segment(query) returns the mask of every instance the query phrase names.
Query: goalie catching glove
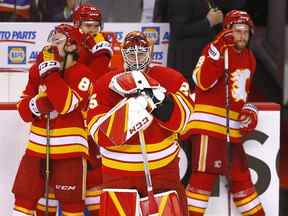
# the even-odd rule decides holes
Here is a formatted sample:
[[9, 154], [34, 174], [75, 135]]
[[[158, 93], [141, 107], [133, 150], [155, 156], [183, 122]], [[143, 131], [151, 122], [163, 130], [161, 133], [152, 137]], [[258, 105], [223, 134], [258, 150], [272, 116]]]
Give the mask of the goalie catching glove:
[[242, 108], [239, 118], [240, 124], [240, 131], [242, 135], [244, 135], [248, 133], [253, 131], [256, 128], [258, 120], [258, 111], [257, 107], [253, 104], [249, 103], [246, 103]]
[[37, 57], [37, 63], [40, 77], [43, 79], [53, 72], [58, 72], [60, 68], [60, 64], [61, 58], [59, 54], [58, 48], [54, 46], [45, 46], [42, 51], [41, 51]]
[[112, 78], [110, 83], [109, 88], [124, 97], [137, 97], [143, 95], [146, 101], [146, 109], [150, 112], [157, 118], [163, 121], [168, 120], [173, 109], [173, 102], [169, 95], [166, 95], [166, 89], [161, 86], [158, 81], [139, 71], [128, 71], [130, 72], [125, 72], [117, 75]]

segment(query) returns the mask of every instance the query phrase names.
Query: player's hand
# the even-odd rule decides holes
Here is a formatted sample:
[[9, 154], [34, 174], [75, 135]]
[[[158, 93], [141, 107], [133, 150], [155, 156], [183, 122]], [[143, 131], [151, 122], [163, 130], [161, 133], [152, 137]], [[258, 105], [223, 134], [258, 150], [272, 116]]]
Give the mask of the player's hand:
[[210, 26], [213, 26], [219, 24], [223, 22], [223, 16], [224, 16], [222, 11], [218, 9], [212, 8], [208, 11], [208, 12], [206, 16], [210, 24]]
[[36, 61], [38, 66], [39, 72], [39, 74], [42, 79], [46, 77], [53, 72], [59, 72], [61, 58], [59, 54], [58, 48], [54, 46], [45, 46], [42, 50], [37, 57]]
[[54, 109], [53, 105], [52, 104], [49, 100], [47, 96], [42, 96], [36, 95], [30, 100], [29, 104], [29, 108], [30, 110], [34, 115], [39, 117], [40, 116], [44, 114], [46, 114], [53, 111]]
[[92, 34], [84, 33], [82, 36], [82, 45], [86, 48], [93, 54], [94, 54], [100, 51], [104, 51], [108, 53], [111, 57], [113, 52], [112, 49], [111, 45], [107, 40], [106, 42], [105, 38], [102, 33], [98, 33], [94, 36], [90, 35]]
[[240, 123], [240, 132], [242, 135], [246, 135], [247, 133], [251, 132], [256, 128], [258, 120], [258, 111], [257, 107], [253, 104], [249, 103], [246, 103], [243, 107], [240, 113], [239, 119]]
[[83, 33], [82, 38], [82, 45], [89, 50], [93, 50], [92, 49], [96, 44], [96, 42], [94, 38], [91, 34], [87, 33]]
[[158, 81], [139, 71], [128, 71], [130, 72], [125, 72], [117, 75], [112, 78], [109, 87], [111, 89], [117, 93], [124, 97], [132, 97], [141, 95], [145, 96], [146, 99], [147, 97], [148, 110], [151, 111], [155, 109], [158, 104], [162, 103], [165, 97], [165, 94], [166, 90], [162, 87], [160, 85]]
[[223, 57], [224, 51], [225, 49], [230, 46], [234, 46], [235, 42], [234, 43], [234, 38], [232, 32], [232, 30], [228, 29], [226, 30], [224, 30], [217, 35], [215, 40], [211, 43], [208, 51], [209, 57], [210, 57], [214, 60], [219, 60], [222, 55]]

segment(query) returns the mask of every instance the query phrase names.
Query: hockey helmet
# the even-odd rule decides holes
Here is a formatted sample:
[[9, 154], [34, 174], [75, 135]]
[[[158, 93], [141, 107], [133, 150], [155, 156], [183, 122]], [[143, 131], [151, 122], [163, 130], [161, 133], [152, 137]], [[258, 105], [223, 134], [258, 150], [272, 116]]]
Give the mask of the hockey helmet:
[[[48, 37], [48, 42], [49, 42], [53, 45], [59, 46], [58, 45], [60, 44], [61, 47], [62, 45], [64, 49], [64, 53], [59, 55], [61, 55], [63, 58], [64, 55], [71, 54], [73, 55], [73, 59], [76, 60], [79, 58], [78, 47], [80, 43], [80, 33], [78, 29], [71, 25], [65, 24], [62, 24], [55, 26], [53, 30], [50, 33]], [[76, 45], [76, 49], [73, 49], [73, 51], [66, 51], [69, 50], [64, 47], [68, 46], [73, 45], [71, 44]]]
[[234, 23], [235, 24], [245, 24], [249, 26], [250, 28], [251, 33], [254, 33], [254, 24], [250, 16], [246, 11], [236, 10], [231, 10], [231, 11], [227, 13], [224, 19], [223, 24], [223, 28], [226, 29], [231, 29]]
[[121, 46], [121, 50], [124, 60], [124, 62], [129, 70], [142, 70], [146, 68], [150, 63], [152, 56], [153, 46], [153, 42], [142, 32], [137, 31], [133, 31], [128, 33], [125, 37], [123, 42]]
[[[48, 42], [53, 42], [56, 40], [66, 40], [66, 44], [75, 44], [77, 45], [79, 43], [80, 33], [77, 28], [74, 27], [70, 25], [66, 24], [62, 24], [55, 26], [55, 27], [50, 33], [48, 37]], [[58, 33], [59, 33], [65, 36], [66, 37], [56, 37], [54, 36]]]
[[82, 4], [75, 9], [72, 18], [73, 16], [73, 21], [75, 26], [79, 28], [81, 24], [81, 22], [86, 21], [90, 21], [99, 22], [101, 29], [103, 29], [102, 14], [102, 13], [100, 9], [94, 6], [87, 4]]

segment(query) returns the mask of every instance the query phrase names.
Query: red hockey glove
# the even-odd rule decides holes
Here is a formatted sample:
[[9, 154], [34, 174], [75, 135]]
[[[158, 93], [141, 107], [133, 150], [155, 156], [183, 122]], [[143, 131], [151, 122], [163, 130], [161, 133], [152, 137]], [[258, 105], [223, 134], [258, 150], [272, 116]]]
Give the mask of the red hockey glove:
[[45, 77], [53, 72], [57, 72], [59, 71], [61, 58], [59, 54], [58, 48], [54, 46], [45, 46], [41, 52], [39, 54], [36, 61], [38, 65], [39, 73], [39, 74], [41, 78], [45, 78]]
[[49, 100], [47, 96], [42, 96], [36, 95], [30, 100], [29, 105], [30, 110], [34, 115], [38, 117], [42, 115], [42, 114], [46, 114], [54, 110], [54, 108], [50, 101]]
[[97, 33], [94, 37], [90, 34], [86, 33], [86, 34], [84, 33], [82, 37], [82, 45], [88, 49], [92, 54], [95, 54], [101, 51], [106, 52], [107, 52], [108, 55], [112, 56], [113, 53], [111, 45], [108, 41], [106, 41], [102, 33]]
[[217, 35], [215, 40], [211, 43], [209, 48], [208, 51], [209, 57], [210, 57], [214, 60], [218, 61], [223, 54], [225, 49], [226, 48], [230, 46], [234, 46], [234, 38], [232, 34], [232, 30], [228, 29], [221, 32]]
[[250, 103], [246, 103], [242, 108], [239, 118], [240, 122], [240, 132], [243, 136], [244, 135], [248, 133], [251, 132], [256, 128], [258, 120], [258, 111], [257, 107], [253, 104]]

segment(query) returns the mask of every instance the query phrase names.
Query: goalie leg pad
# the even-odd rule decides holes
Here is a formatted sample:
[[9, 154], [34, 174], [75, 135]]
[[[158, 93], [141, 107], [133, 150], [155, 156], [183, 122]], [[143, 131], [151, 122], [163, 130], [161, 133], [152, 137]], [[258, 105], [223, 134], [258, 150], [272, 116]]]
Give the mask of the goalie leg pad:
[[111, 215], [115, 216], [119, 215], [136, 216], [140, 215], [140, 199], [137, 190], [131, 189], [104, 189], [101, 195], [100, 200], [100, 216], [111, 216]]
[[[177, 192], [172, 190], [170, 191], [169, 191], [157, 194], [154, 195], [156, 203], [157, 203], [159, 211], [159, 215], [162, 216], [175, 216], [182, 215], [182, 213], [177, 193]], [[149, 204], [148, 197], [143, 197], [145, 198], [141, 198], [140, 205], [141, 205], [142, 215], [145, 216], [149, 216]]]

